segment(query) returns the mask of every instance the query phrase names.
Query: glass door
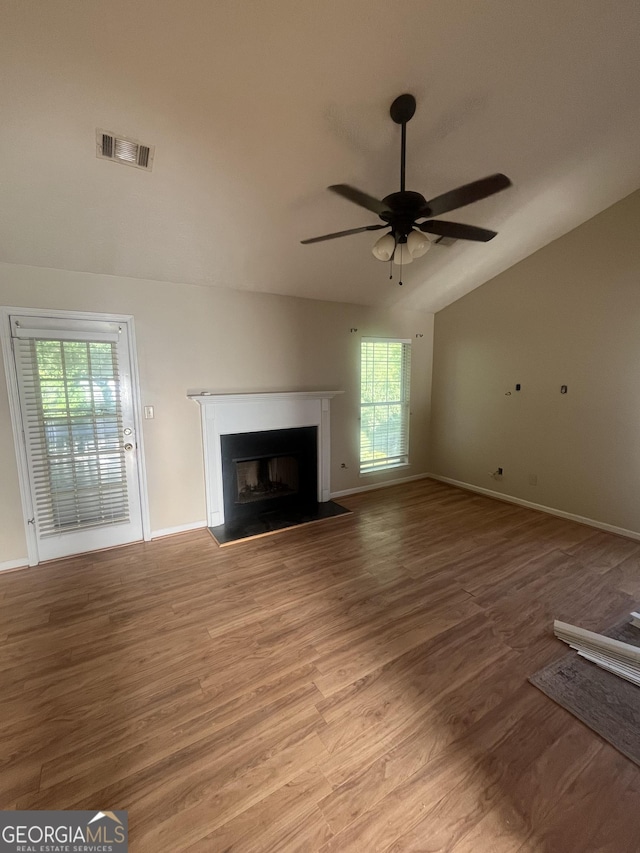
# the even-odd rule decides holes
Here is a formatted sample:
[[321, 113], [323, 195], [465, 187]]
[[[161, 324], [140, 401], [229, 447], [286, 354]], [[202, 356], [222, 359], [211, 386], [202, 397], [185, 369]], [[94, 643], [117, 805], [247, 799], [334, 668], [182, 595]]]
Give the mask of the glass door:
[[27, 316], [11, 316], [10, 321], [33, 517], [28, 522], [34, 525], [39, 561], [109, 547], [142, 539], [142, 529], [137, 446], [131, 384], [131, 357], [126, 324]]

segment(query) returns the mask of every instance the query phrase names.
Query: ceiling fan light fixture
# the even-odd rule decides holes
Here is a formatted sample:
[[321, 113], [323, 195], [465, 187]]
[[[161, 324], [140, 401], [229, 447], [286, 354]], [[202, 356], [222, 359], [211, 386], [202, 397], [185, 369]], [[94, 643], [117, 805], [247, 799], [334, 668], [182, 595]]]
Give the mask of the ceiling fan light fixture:
[[407, 243], [398, 243], [393, 257], [394, 264], [401, 266], [405, 266], [412, 263], [413, 259], [407, 248]]
[[412, 259], [420, 258], [427, 253], [431, 246], [431, 243], [425, 234], [413, 229], [409, 234], [407, 238], [407, 247], [408, 253]]
[[392, 233], [387, 233], [377, 240], [372, 249], [372, 253], [377, 260], [384, 261], [389, 261], [394, 253], [395, 245], [395, 239]]

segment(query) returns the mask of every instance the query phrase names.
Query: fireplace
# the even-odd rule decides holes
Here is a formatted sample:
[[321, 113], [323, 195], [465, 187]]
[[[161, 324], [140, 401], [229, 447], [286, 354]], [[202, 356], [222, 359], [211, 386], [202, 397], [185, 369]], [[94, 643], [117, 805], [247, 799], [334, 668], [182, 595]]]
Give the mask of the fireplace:
[[317, 426], [221, 435], [221, 450], [224, 514], [226, 524], [242, 519], [257, 517], [266, 512], [282, 511], [292, 507], [310, 507], [317, 503]]
[[330, 500], [330, 400], [342, 391], [314, 391], [217, 393], [209, 391], [192, 391], [188, 396], [200, 405], [203, 441], [208, 529], [220, 545], [349, 512]]

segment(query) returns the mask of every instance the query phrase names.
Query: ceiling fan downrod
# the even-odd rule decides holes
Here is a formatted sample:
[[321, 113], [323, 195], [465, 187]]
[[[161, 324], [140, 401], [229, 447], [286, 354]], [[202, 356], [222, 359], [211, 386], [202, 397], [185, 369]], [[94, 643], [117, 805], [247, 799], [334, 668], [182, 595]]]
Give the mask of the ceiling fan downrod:
[[397, 97], [393, 102], [390, 108], [390, 116], [394, 122], [401, 125], [401, 158], [400, 181], [400, 191], [405, 192], [406, 152], [406, 125], [411, 119], [415, 113], [416, 107], [416, 101], [414, 96], [410, 94], [404, 94]]

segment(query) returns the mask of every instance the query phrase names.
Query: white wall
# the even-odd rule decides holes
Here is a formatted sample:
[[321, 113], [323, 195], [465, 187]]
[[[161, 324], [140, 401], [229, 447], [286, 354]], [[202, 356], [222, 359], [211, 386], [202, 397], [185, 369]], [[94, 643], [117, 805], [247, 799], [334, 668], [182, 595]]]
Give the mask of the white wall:
[[[638, 191], [438, 313], [435, 319], [431, 469], [433, 473], [640, 533], [640, 196]], [[503, 482], [497, 482], [488, 475], [500, 465], [504, 468]], [[538, 485], [528, 484], [531, 473], [538, 477]], [[566, 396], [559, 393], [562, 384], [569, 386]]]
[[[155, 419], [143, 422], [152, 531], [161, 531], [205, 520], [204, 478], [199, 406], [186, 398], [187, 389], [206, 389], [219, 391], [341, 389], [347, 392], [332, 401], [332, 437], [331, 487], [334, 492], [427, 472], [427, 460], [433, 326], [433, 316], [374, 310], [363, 306], [90, 274], [0, 263], [0, 305], [133, 314], [135, 319], [143, 405], [155, 406]], [[402, 336], [413, 340], [412, 381], [411, 465], [400, 472], [358, 476], [359, 425], [358, 418], [359, 344], [361, 335]], [[5, 381], [0, 378], [0, 564], [23, 559], [27, 555]]]

